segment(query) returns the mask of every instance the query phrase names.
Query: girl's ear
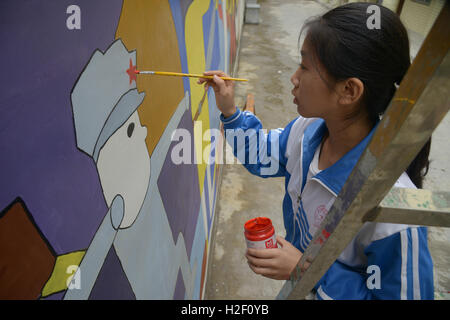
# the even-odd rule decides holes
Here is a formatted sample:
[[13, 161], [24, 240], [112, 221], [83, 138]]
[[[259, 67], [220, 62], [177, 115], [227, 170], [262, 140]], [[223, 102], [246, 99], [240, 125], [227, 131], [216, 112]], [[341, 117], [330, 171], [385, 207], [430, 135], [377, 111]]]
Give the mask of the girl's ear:
[[345, 105], [353, 104], [359, 101], [363, 94], [364, 90], [364, 84], [360, 79], [353, 77], [354, 78], [349, 78], [339, 83], [337, 89], [339, 96], [339, 103]]

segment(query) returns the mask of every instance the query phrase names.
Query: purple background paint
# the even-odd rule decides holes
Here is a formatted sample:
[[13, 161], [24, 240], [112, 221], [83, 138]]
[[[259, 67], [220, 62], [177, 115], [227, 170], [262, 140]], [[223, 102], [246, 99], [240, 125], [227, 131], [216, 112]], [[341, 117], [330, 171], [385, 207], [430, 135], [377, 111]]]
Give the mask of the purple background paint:
[[134, 293], [123, 270], [121, 263], [113, 246], [112, 245], [106, 257], [100, 272], [89, 296], [89, 300], [136, 300]]
[[25, 202], [40, 229], [58, 255], [73, 251], [87, 248], [107, 210], [93, 160], [76, 148], [76, 144], [70, 100], [70, 93], [77, 79], [95, 49], [105, 50], [114, 40], [122, 5], [122, 0], [79, 0], [75, 2], [81, 8], [81, 30], [67, 30], [66, 20], [69, 16], [65, 9], [75, 1], [46, 1], [45, 6], [38, 1], [9, 1], [0, 1], [0, 38], [2, 42], [0, 65], [0, 211], [19, 196]]
[[[171, 157], [173, 147], [180, 142], [174, 140], [171, 144], [167, 153], [161, 172], [157, 181], [158, 186], [171, 229], [174, 242], [176, 243], [179, 233], [182, 233], [186, 243], [186, 248], [188, 257], [190, 260], [191, 253], [200, 206], [200, 195], [198, 173], [197, 165], [192, 160], [191, 164], [185, 164], [175, 165], [172, 161]], [[193, 128], [190, 109], [182, 116], [178, 128], [183, 128], [189, 131], [191, 137], [193, 137]], [[193, 158], [195, 153], [194, 144], [191, 140], [191, 157]]]

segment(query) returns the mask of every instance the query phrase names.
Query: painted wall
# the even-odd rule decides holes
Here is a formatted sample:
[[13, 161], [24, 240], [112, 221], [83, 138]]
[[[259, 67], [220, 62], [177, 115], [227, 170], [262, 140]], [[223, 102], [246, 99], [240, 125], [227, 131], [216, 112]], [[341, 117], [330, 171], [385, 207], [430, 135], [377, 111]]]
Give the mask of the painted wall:
[[[213, 161], [222, 155], [221, 140], [208, 129], [221, 129], [213, 92], [196, 84], [196, 79], [142, 75], [136, 75], [135, 69], [198, 73], [207, 70], [222, 69], [231, 74], [235, 63], [245, 1], [229, 0], [182, 0], [157, 1], [135, 0], [65, 0], [46, 2], [6, 0], [0, 2], [0, 35], [3, 42], [1, 53], [0, 96], [0, 299], [202, 299], [221, 166]], [[172, 154], [177, 154], [181, 142], [192, 160], [179, 164], [174, 163]], [[182, 129], [193, 138], [187, 140], [171, 140], [174, 129]]]

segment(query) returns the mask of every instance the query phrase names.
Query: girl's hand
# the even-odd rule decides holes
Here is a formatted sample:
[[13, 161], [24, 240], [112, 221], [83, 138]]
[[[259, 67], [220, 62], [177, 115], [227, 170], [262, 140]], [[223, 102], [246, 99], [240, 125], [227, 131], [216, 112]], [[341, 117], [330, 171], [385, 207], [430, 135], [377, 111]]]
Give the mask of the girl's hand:
[[217, 107], [221, 111], [225, 118], [229, 117], [236, 112], [236, 107], [234, 103], [234, 81], [224, 80], [218, 77], [227, 77], [229, 76], [222, 71], [207, 71], [202, 74], [215, 77], [212, 79], [200, 78], [197, 83], [199, 84], [206, 83], [205, 88], [206, 91], [210, 85], [214, 89]]
[[[281, 280], [288, 280], [292, 271], [293, 271], [303, 254], [294, 246], [292, 244], [281, 237], [277, 236], [278, 248], [262, 249], [247, 249], [246, 257], [247, 257], [250, 268], [256, 273], [272, 279]], [[306, 267], [303, 273], [309, 265], [308, 262]]]

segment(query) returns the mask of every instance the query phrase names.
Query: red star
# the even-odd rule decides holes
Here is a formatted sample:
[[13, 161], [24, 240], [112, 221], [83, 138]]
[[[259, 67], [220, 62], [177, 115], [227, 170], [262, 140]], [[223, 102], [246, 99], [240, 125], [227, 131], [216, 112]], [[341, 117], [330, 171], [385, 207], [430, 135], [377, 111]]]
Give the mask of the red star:
[[130, 65], [129, 69], [126, 70], [126, 72], [129, 76], [130, 81], [129, 83], [131, 84], [133, 80], [136, 81], [136, 66], [133, 66], [131, 58], [130, 59]]

